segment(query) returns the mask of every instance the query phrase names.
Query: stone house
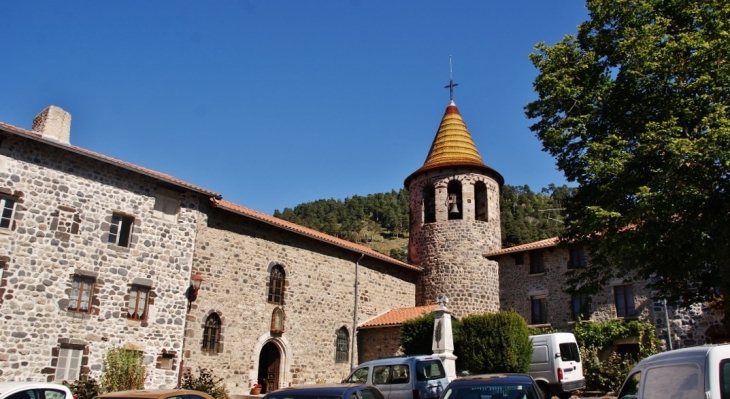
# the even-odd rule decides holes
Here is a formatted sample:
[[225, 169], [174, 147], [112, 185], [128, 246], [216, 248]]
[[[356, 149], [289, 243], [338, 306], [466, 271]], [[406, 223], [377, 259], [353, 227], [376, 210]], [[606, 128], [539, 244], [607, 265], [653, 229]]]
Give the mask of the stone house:
[[[499, 263], [500, 306], [502, 310], [514, 310], [524, 317], [530, 326], [551, 328], [569, 332], [578, 319], [600, 322], [615, 319], [638, 319], [648, 321], [656, 325], [658, 338], [668, 347], [667, 318], [669, 322], [672, 348], [727, 341], [728, 337], [722, 325], [722, 312], [706, 304], [693, 306], [689, 309], [653, 300], [647, 280], [615, 279], [599, 293], [592, 295], [571, 295], [566, 292], [566, 274], [569, 270], [587, 267], [588, 257], [582, 247], [562, 243], [556, 237], [489, 252], [484, 256]], [[618, 344], [616, 350], [621, 353], [638, 353], [638, 346], [635, 340], [629, 339]]]

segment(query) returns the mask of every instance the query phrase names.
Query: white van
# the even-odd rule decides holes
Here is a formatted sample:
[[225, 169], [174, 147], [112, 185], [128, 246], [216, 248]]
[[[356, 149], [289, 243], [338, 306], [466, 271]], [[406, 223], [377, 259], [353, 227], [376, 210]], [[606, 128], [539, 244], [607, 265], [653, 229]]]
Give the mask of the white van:
[[579, 350], [575, 336], [571, 333], [550, 333], [530, 336], [533, 347], [532, 359], [528, 373], [533, 377], [540, 387], [545, 399], [549, 399], [554, 395], [562, 399], [568, 399], [574, 393], [579, 390], [585, 389], [585, 380]]
[[713, 399], [725, 399], [730, 397], [730, 344], [720, 344], [678, 349], [650, 356], [642, 360], [630, 371], [619, 392], [618, 399], [686, 399], [690, 398]]
[[385, 399], [437, 399], [449, 382], [441, 359], [436, 355], [421, 355], [417, 356], [384, 358], [361, 363], [342, 383], [363, 383], [376, 386], [382, 393]]

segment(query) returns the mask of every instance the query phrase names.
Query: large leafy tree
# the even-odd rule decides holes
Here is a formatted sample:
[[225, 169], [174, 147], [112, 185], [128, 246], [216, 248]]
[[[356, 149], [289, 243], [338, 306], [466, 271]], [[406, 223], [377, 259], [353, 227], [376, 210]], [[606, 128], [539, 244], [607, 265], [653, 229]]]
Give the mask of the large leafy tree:
[[[540, 43], [530, 58], [539, 71], [533, 87], [540, 98], [526, 105], [526, 115], [537, 120], [531, 128], [570, 182], [578, 182], [577, 192], [567, 202], [566, 239], [588, 243], [594, 265], [572, 279], [573, 287], [592, 290], [614, 278], [651, 278], [659, 297], [680, 301], [685, 305], [711, 299], [716, 291], [730, 296], [730, 2], [726, 0], [587, 0], [590, 19], [578, 26], [578, 33], [552, 46]], [[725, 324], [730, 327], [730, 301], [724, 300]]]

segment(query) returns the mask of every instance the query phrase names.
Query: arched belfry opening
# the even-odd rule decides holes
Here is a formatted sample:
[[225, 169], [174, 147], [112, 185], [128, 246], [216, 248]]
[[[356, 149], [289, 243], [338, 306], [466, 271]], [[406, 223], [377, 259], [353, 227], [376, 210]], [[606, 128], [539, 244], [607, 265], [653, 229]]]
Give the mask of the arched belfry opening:
[[448, 216], [448, 220], [456, 220], [463, 219], [463, 206], [462, 202], [463, 198], [462, 193], [462, 185], [460, 181], [456, 180], [453, 180], [448, 183], [447, 189], [448, 197], [447, 195]]
[[488, 204], [487, 185], [481, 181], [477, 181], [474, 186], [475, 212], [475, 218], [477, 221], [481, 221], [488, 222]]
[[423, 189], [422, 194], [423, 202], [423, 206], [422, 210], [423, 214], [423, 219], [424, 223], [433, 223], [436, 221], [435, 192], [435, 188], [433, 184], [427, 184]]

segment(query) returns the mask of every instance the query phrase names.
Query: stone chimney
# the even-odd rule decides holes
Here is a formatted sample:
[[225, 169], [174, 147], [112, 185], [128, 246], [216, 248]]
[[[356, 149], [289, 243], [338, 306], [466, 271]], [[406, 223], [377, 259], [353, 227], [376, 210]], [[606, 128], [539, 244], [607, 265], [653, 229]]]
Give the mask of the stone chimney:
[[32, 130], [41, 134], [45, 138], [59, 141], [66, 144], [70, 144], [70, 133], [71, 115], [59, 107], [51, 105], [46, 108], [42, 111], [33, 119]]

